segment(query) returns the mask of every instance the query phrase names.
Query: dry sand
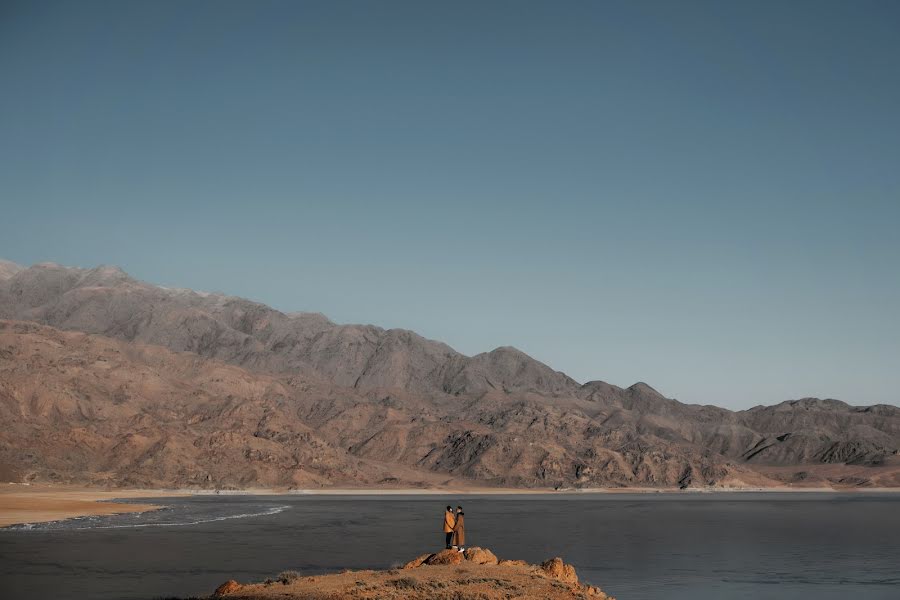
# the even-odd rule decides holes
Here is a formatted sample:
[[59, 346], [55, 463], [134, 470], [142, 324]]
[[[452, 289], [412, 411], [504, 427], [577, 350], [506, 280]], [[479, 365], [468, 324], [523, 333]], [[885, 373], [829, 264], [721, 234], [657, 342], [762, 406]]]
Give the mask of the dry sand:
[[106, 515], [154, 510], [161, 507], [150, 504], [129, 504], [99, 501], [123, 498], [185, 495], [180, 493], [157, 490], [104, 490], [44, 485], [2, 484], [0, 488], [0, 527], [17, 524], [45, 522], [83, 516]]

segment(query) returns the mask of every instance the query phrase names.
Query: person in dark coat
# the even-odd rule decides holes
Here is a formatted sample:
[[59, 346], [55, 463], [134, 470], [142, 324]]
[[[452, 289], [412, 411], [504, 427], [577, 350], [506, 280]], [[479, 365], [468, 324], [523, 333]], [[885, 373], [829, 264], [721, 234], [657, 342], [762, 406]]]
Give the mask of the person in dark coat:
[[464, 514], [460, 505], [457, 508], [453, 530], [453, 545], [457, 548], [459, 552], [463, 552], [465, 548], [465, 535]]

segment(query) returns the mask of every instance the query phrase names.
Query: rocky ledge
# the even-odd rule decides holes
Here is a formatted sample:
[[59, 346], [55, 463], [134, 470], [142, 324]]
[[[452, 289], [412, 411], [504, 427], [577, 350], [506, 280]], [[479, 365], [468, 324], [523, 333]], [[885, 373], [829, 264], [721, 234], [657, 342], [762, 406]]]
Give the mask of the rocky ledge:
[[223, 584], [215, 591], [213, 598], [268, 600], [280, 599], [327, 600], [357, 599], [364, 600], [505, 600], [514, 598], [524, 600], [614, 600], [598, 588], [580, 582], [574, 568], [558, 557], [550, 559], [539, 565], [532, 565], [519, 560], [501, 560], [488, 549], [473, 547], [463, 553], [453, 550], [421, 555], [398, 569], [379, 571], [346, 571], [338, 574], [315, 576], [303, 576], [294, 572], [287, 572], [261, 583], [242, 584], [232, 580]]

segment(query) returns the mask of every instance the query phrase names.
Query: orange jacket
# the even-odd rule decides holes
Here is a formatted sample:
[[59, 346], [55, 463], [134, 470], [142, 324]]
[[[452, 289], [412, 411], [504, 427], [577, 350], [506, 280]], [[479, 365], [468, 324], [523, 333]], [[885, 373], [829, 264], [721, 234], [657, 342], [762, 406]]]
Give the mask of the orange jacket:
[[455, 517], [453, 511], [445, 511], [444, 521], [443, 525], [443, 529], [444, 533], [449, 533], [454, 531], [455, 521]]

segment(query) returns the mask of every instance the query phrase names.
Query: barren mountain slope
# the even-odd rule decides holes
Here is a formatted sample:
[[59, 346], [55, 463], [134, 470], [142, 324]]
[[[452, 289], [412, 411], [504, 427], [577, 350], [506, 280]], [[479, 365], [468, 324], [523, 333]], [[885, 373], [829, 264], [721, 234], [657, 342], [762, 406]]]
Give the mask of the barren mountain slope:
[[570, 392], [578, 387], [577, 382], [516, 350], [504, 347], [469, 359], [442, 343], [428, 340], [408, 330], [386, 330], [370, 325], [336, 325], [317, 313], [285, 314], [258, 303], [228, 296], [167, 289], [134, 280], [118, 268], [107, 267], [85, 270], [44, 263], [25, 269], [0, 282], [0, 318], [31, 320], [63, 329], [97, 333], [126, 340], [155, 344], [177, 351], [188, 351], [254, 369], [272, 372], [319, 373], [338, 385], [365, 388], [392, 387], [418, 392], [470, 393], [494, 389], [513, 391], [533, 391], [549, 395]]
[[[248, 300], [185, 290], [171, 290], [136, 281], [114, 267], [81, 270], [46, 264], [17, 270], [0, 282], [0, 318], [18, 318], [101, 335], [86, 336], [12, 322], [5, 326], [0, 352], [0, 399], [12, 425], [0, 436], [4, 466], [22, 477], [77, 479], [139, 485], [175, 484], [217, 486], [403, 483], [429, 485], [455, 479], [510, 486], [676, 486], [767, 482], [769, 476], [788, 483], [866, 485], [871, 481], [891, 481], [900, 457], [900, 409], [891, 406], [853, 407], [839, 401], [807, 399], [735, 412], [712, 406], [687, 405], [665, 397], [643, 382], [624, 389], [597, 380], [582, 385], [509, 346], [469, 358], [412, 332], [361, 325], [336, 325], [318, 313], [286, 314]], [[143, 381], [158, 381], [134, 397], [127, 394]], [[115, 349], [116, 361], [92, 359]], [[229, 374], [228, 379], [214, 379], [211, 372]]]
[[12, 481], [33, 480], [144, 486], [190, 485], [208, 487], [221, 481], [231, 485], [313, 485], [338, 479], [373, 483], [388, 474], [382, 469], [361, 465], [344, 451], [335, 448], [295, 417], [292, 399], [300, 389], [311, 398], [327, 398], [331, 390], [301, 379], [284, 382], [185, 353], [177, 354], [158, 347], [125, 343], [97, 336], [60, 331], [29, 323], [0, 322], [0, 421], [0, 476]]
[[720, 435], [722, 424], [708, 427], [622, 407], [659, 400], [647, 386], [609, 389], [607, 401], [490, 392], [477, 396], [424, 395], [394, 390], [344, 388], [310, 376], [263, 375], [187, 353], [20, 322], [0, 322], [0, 417], [7, 426], [0, 433], [0, 476], [12, 480], [62, 481], [137, 486], [249, 487], [255, 486], [314, 487], [320, 485], [434, 485], [448, 482], [530, 487], [669, 486], [730, 484], [759, 485], [773, 481], [695, 441]]
[[514, 486], [677, 484], [688, 476], [708, 484], [721, 480], [731, 472], [716, 456], [704, 457], [694, 446], [637, 434], [633, 424], [617, 423], [615, 430], [602, 426], [595, 406], [585, 401], [563, 400], [557, 407], [540, 397], [521, 397], [495, 392], [475, 398], [422, 396], [394, 390], [370, 390], [365, 394], [311, 378], [262, 375], [190, 354], [20, 322], [0, 321], [0, 416], [7, 425], [0, 433], [0, 469], [7, 478], [140, 485], [186, 485], [206, 487], [279, 486], [397, 483], [424, 485], [455, 479]]
[[764, 437], [741, 454], [741, 459], [762, 464], [842, 463], [869, 465], [883, 464], [900, 446], [900, 408], [884, 405], [854, 407], [840, 401], [805, 398], [767, 407], [760, 406], [740, 413], [741, 421]]

